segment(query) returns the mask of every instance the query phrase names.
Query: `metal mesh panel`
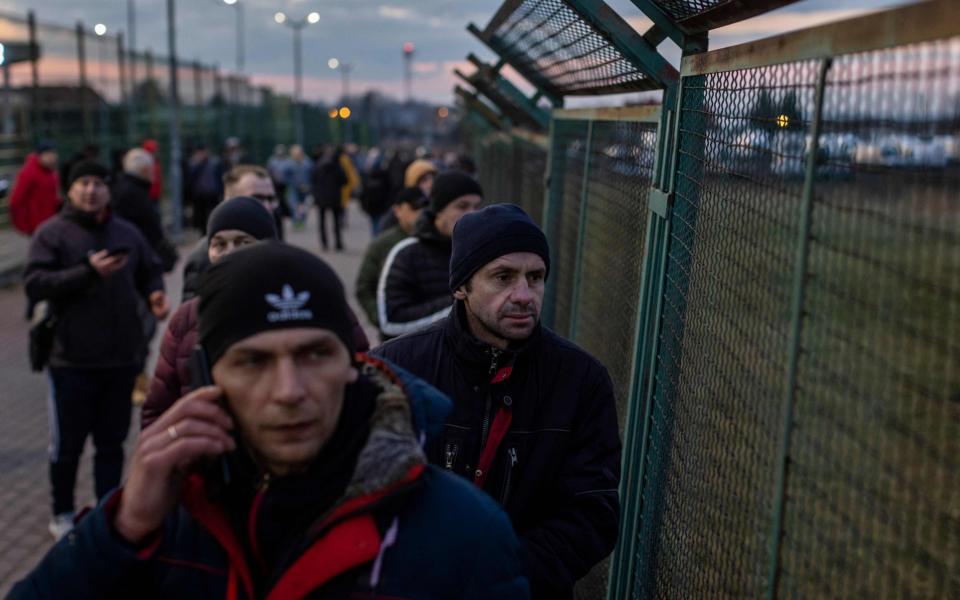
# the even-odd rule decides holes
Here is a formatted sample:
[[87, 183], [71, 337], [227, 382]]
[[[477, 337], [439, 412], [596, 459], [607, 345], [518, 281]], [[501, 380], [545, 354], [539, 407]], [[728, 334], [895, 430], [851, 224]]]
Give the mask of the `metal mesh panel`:
[[547, 302], [552, 303], [552, 317], [547, 324], [561, 335], [568, 336], [571, 314], [577, 244], [579, 233], [580, 209], [585, 171], [588, 125], [587, 121], [565, 120], [555, 120], [552, 139], [550, 174], [550, 204], [546, 231], [551, 247], [551, 273], [548, 283], [548, 295]]
[[512, 59], [520, 72], [533, 73], [550, 83], [552, 91], [562, 94], [593, 94], [650, 90], [658, 86], [610, 44], [609, 40], [585, 22], [561, 0], [524, 0], [503, 20], [489, 32], [504, 49], [503, 57]]
[[798, 0], [652, 0], [660, 9], [674, 20], [679, 22], [684, 29], [691, 32], [705, 31], [743, 20], [751, 17], [797, 1]]
[[824, 122], [814, 208], [797, 399], [795, 404], [782, 555], [781, 595], [812, 597], [843, 594], [861, 597], [960, 597], [960, 288], [960, 138], [960, 37], [947, 41], [843, 57], [833, 63], [825, 92]]
[[805, 62], [686, 78], [683, 84], [678, 167], [657, 360], [650, 447], [644, 472], [641, 533], [638, 548], [639, 579], [635, 594], [656, 597], [760, 596], [765, 589], [777, 455], [787, 359], [792, 269], [803, 180], [782, 176], [780, 162], [802, 159], [805, 147], [787, 143], [797, 137], [804, 139], [812, 110], [817, 63]]
[[517, 156], [520, 178], [519, 185], [510, 201], [519, 204], [537, 224], [542, 224], [543, 209], [545, 197], [544, 181], [546, 169], [547, 152], [545, 147], [526, 140], [518, 139], [515, 142], [517, 150]]
[[644, 252], [649, 190], [654, 166], [656, 142], [656, 124], [634, 122], [598, 121], [593, 125], [587, 195], [587, 213], [584, 222], [580, 288], [574, 340], [597, 358], [609, 369], [618, 402], [619, 423], [624, 423], [624, 413], [629, 392], [641, 274]]

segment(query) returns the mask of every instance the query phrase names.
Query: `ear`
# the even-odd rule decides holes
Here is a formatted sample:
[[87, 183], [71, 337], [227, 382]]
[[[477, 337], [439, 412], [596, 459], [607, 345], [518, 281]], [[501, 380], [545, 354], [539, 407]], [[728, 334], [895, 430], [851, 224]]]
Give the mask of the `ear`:
[[463, 301], [467, 300], [467, 294], [463, 286], [454, 291], [453, 295], [455, 299]]
[[356, 382], [359, 376], [359, 372], [357, 368], [353, 367], [350, 367], [348, 376], [347, 383], [352, 383]]

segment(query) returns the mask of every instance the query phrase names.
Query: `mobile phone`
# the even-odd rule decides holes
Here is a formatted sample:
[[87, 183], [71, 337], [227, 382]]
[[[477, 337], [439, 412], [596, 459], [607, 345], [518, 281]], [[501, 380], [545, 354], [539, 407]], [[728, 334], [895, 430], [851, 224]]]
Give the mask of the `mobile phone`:
[[[194, 346], [190, 356], [189, 366], [191, 381], [191, 389], [195, 390], [204, 387], [213, 385], [212, 378], [206, 353], [202, 346], [198, 344]], [[229, 464], [226, 455], [219, 456], [220, 472], [224, 486], [229, 485], [231, 479]]]
[[108, 257], [121, 257], [129, 255], [132, 249], [128, 247], [121, 247], [108, 250]]

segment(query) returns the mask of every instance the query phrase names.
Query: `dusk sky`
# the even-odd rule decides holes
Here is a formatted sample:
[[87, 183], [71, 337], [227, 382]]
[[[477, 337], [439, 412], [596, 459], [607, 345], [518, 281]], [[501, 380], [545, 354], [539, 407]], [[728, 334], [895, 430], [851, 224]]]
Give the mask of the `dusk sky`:
[[[259, 83], [270, 84], [284, 92], [292, 89], [292, 34], [287, 27], [274, 23], [273, 14], [281, 10], [296, 18], [317, 10], [321, 16], [320, 23], [308, 27], [303, 34], [305, 98], [332, 101], [340, 92], [339, 75], [328, 68], [327, 62], [332, 56], [353, 64], [350, 92], [357, 93], [374, 87], [391, 96], [402, 95], [402, 68], [401, 47], [407, 40], [416, 44], [414, 96], [426, 100], [450, 103], [456, 79], [451, 70], [458, 65], [468, 72], [472, 69], [463, 62], [469, 51], [489, 60], [493, 56], [464, 29], [470, 21], [484, 27], [501, 4], [501, 0], [340, 0], [238, 0], [246, 5], [246, 71]], [[220, 0], [178, 0], [178, 54], [187, 59], [219, 64], [223, 69], [235, 69], [235, 11]], [[711, 47], [729, 45], [898, 4], [904, 0], [802, 0], [796, 4], [711, 34]], [[126, 29], [126, 0], [0, 0], [0, 11], [10, 14], [22, 14], [31, 7], [40, 22], [72, 26], [80, 19], [91, 29], [95, 23], [104, 23], [110, 32]], [[166, 55], [166, 0], [135, 0], [137, 23], [136, 47]], [[611, 5], [634, 26], [641, 29], [647, 24], [639, 10], [628, 0], [610, 0]]]

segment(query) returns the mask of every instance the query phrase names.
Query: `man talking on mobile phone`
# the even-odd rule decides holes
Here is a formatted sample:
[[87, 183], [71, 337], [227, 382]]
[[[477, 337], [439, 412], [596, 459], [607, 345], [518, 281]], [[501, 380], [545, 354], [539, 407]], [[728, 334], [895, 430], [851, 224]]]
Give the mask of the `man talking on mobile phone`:
[[67, 183], [68, 202], [60, 213], [42, 224], [30, 242], [24, 287], [31, 305], [47, 302], [56, 318], [52, 349], [47, 361], [51, 383], [49, 409], [51, 439], [49, 468], [53, 499], [53, 517], [48, 530], [58, 540], [71, 529], [74, 517], [74, 492], [79, 462], [87, 437], [92, 435], [96, 450], [94, 458], [95, 493], [99, 499], [119, 484], [123, 467], [123, 445], [131, 423], [131, 393], [145, 357], [148, 342], [141, 319], [140, 307], [145, 304], [157, 319], [164, 319], [169, 311], [164, 290], [161, 264], [142, 234], [131, 223], [112, 215], [108, 205], [107, 169], [95, 161], [81, 161], [71, 169]]
[[[328, 265], [305, 250], [277, 243], [260, 243], [236, 251], [210, 268], [200, 286], [199, 341], [215, 383], [186, 394], [141, 433], [125, 486], [82, 519], [70, 535], [54, 547], [35, 570], [12, 590], [10, 598], [283, 598], [329, 598], [528, 599], [528, 584], [521, 574], [517, 539], [503, 510], [468, 482], [427, 464], [422, 444], [441, 431], [451, 402], [427, 383], [386, 363], [353, 353], [354, 339], [342, 283]], [[225, 456], [230, 476], [227, 481], [220, 464]]]

